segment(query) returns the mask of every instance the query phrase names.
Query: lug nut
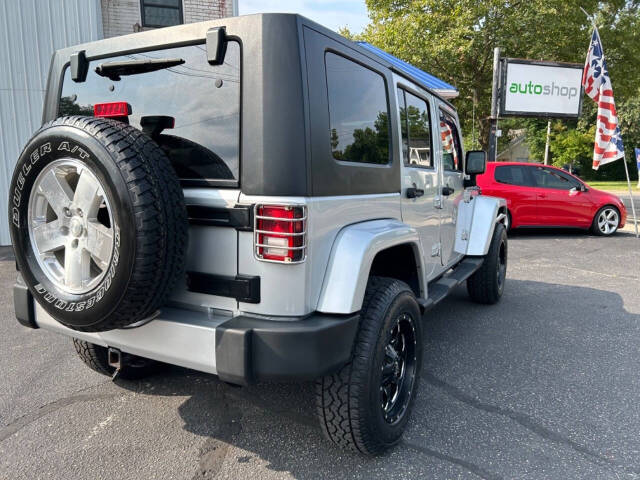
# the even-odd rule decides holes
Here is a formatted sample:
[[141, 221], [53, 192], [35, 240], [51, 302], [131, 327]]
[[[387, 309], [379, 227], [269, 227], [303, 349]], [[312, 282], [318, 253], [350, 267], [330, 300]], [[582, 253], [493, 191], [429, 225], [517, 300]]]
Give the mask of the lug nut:
[[70, 217], [72, 216], [72, 212], [71, 211], [68, 207], [64, 207], [64, 212], [65, 216]]

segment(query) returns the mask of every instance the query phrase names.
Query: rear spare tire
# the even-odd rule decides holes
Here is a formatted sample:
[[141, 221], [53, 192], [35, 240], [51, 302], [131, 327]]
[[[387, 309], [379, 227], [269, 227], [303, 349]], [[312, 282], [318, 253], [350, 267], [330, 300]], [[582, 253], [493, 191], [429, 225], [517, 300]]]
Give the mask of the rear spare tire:
[[187, 235], [186, 211], [181, 187], [167, 156], [151, 138], [129, 125], [110, 119], [73, 116], [60, 118], [44, 125], [30, 140], [18, 160], [11, 183], [9, 207], [10, 230], [17, 263], [25, 282], [36, 300], [47, 312], [67, 327], [80, 331], [103, 331], [122, 327], [149, 317], [165, 302], [183, 269]]

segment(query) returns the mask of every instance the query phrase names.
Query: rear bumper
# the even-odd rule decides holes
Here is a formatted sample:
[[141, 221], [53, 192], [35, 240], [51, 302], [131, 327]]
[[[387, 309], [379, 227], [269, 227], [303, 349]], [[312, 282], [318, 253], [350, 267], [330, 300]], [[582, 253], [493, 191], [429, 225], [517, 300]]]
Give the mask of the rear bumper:
[[62, 325], [44, 311], [34, 300], [26, 286], [19, 282], [14, 285], [14, 302], [17, 320], [24, 326], [49, 330], [103, 346], [116, 348], [124, 352], [218, 375], [222, 380], [243, 385], [261, 381], [310, 380], [335, 371], [349, 360], [359, 323], [359, 314], [344, 315], [331, 315], [316, 313], [305, 317], [274, 320], [245, 316], [219, 316], [209, 313], [168, 307], [155, 319], [138, 327], [92, 333], [75, 331]]
[[239, 316], [229, 320], [216, 328], [216, 364], [219, 378], [234, 383], [245, 384], [261, 380], [277, 381], [294, 379], [301, 380], [310, 380], [334, 371], [347, 362], [350, 357], [359, 321], [359, 314], [343, 316], [316, 313], [306, 318], [284, 321], [274, 321], [257, 318]]

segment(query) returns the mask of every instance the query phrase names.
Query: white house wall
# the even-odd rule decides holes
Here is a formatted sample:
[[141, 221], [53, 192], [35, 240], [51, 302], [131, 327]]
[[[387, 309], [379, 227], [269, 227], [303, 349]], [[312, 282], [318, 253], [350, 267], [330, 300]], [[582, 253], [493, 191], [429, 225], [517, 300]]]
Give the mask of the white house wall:
[[43, 101], [51, 55], [57, 49], [103, 38], [100, 0], [0, 0], [0, 95], [0, 245], [10, 245], [7, 215], [8, 190], [14, 166], [23, 146], [41, 124]]

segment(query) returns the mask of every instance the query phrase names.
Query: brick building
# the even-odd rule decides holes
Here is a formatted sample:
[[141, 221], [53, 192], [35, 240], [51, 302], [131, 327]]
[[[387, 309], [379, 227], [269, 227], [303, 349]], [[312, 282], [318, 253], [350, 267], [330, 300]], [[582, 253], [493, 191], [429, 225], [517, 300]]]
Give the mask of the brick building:
[[101, 0], [102, 25], [104, 38], [112, 37], [147, 29], [187, 23], [191, 23], [238, 15], [238, 0]]

